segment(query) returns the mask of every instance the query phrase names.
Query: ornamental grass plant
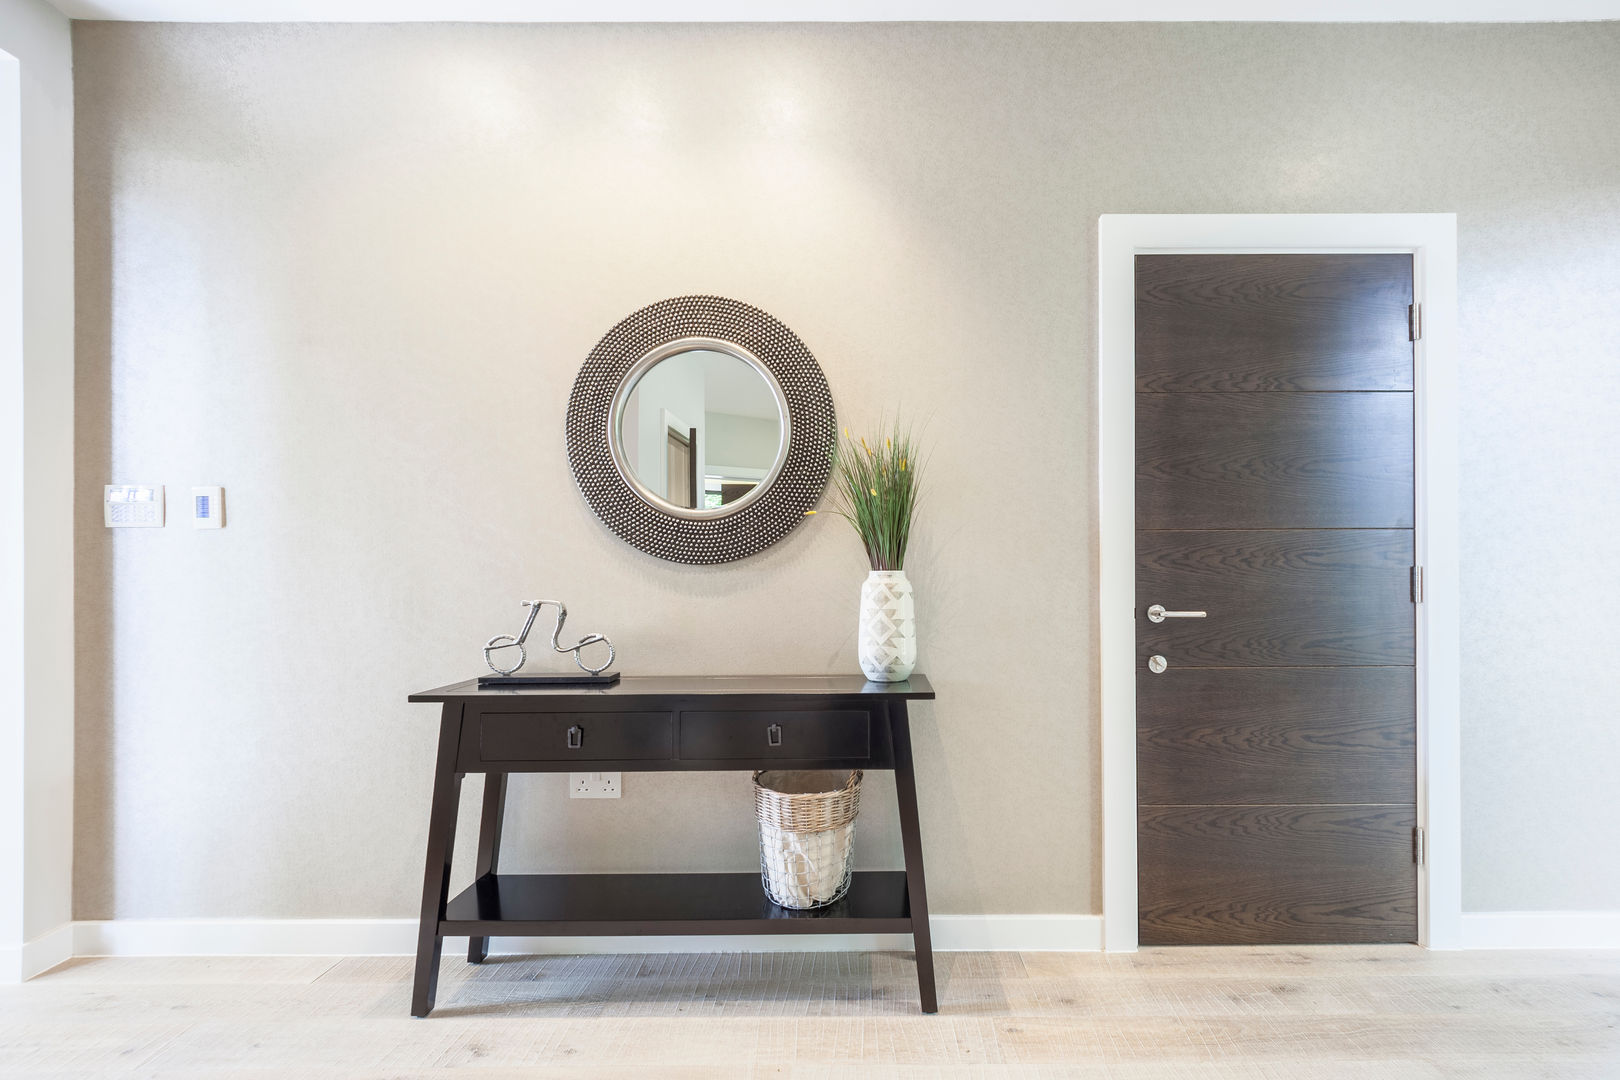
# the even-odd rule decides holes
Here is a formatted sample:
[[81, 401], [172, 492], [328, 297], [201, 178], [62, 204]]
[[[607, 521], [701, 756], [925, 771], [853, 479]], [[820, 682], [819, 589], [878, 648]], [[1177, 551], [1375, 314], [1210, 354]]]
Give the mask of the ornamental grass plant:
[[844, 518], [856, 529], [866, 551], [871, 569], [881, 571], [902, 571], [919, 497], [921, 465], [917, 441], [910, 427], [901, 424], [898, 418], [891, 424], [880, 424], [885, 434], [871, 439], [851, 435], [847, 427], [833, 449], [832, 512]]

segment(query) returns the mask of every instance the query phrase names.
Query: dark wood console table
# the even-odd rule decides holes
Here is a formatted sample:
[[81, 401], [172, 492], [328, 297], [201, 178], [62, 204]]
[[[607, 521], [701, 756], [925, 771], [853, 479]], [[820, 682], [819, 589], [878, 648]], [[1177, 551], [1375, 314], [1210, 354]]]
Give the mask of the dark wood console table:
[[[425, 1017], [434, 1006], [444, 937], [468, 936], [470, 963], [483, 961], [490, 935], [540, 936], [831, 933], [910, 933], [914, 940], [922, 1012], [937, 1010], [907, 702], [936, 697], [925, 675], [882, 685], [857, 677], [626, 677], [612, 687], [510, 687], [479, 689], [475, 679], [409, 696], [409, 702], [442, 704], [411, 1014]], [[894, 770], [905, 871], [856, 871], [847, 895], [834, 905], [806, 912], [780, 908], [765, 896], [758, 873], [515, 875], [497, 873], [508, 775], [515, 772], [752, 770], [761, 768]], [[474, 884], [452, 899], [448, 893], [461, 781], [468, 772], [487, 774]]]

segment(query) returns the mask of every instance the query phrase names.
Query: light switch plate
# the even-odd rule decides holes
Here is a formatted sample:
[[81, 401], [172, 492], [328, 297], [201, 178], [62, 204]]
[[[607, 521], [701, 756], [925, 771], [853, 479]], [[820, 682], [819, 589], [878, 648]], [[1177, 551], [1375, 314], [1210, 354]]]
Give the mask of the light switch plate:
[[224, 511], [223, 488], [218, 486], [191, 488], [192, 504], [192, 523], [195, 529], [218, 529], [224, 526]]
[[164, 487], [160, 485], [104, 485], [104, 526], [111, 528], [142, 527], [164, 527]]
[[570, 798], [591, 799], [620, 799], [621, 783], [621, 772], [616, 772], [570, 773]]

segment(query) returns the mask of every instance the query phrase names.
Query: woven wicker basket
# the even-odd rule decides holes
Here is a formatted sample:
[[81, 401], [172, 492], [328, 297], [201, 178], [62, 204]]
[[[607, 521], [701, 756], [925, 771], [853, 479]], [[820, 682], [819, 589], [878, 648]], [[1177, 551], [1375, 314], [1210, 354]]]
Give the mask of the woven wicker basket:
[[779, 906], [796, 909], [822, 908], [842, 898], [850, 885], [855, 821], [858, 816], [862, 771], [770, 771], [754, 773], [755, 810], [759, 825], [762, 881], [766, 894]]

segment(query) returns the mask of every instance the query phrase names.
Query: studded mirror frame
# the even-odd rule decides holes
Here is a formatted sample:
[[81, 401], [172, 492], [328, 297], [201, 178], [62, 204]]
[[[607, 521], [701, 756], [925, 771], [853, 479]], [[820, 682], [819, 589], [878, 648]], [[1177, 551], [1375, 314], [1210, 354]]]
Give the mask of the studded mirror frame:
[[[755, 554], [787, 535], [818, 502], [828, 479], [837, 422], [828, 385], [814, 356], [793, 332], [769, 314], [740, 301], [708, 294], [667, 299], [636, 311], [617, 324], [591, 350], [576, 379], [569, 402], [565, 427], [569, 458], [580, 491], [597, 516], [624, 541], [661, 559], [691, 564], [719, 564]], [[608, 439], [613, 403], [624, 377], [643, 356], [664, 345], [690, 337], [707, 337], [737, 344], [757, 357], [776, 379], [785, 396], [791, 419], [787, 454], [780, 473], [769, 488], [732, 514], [711, 518], [687, 519], [662, 511], [641, 498], [617, 469]]]

